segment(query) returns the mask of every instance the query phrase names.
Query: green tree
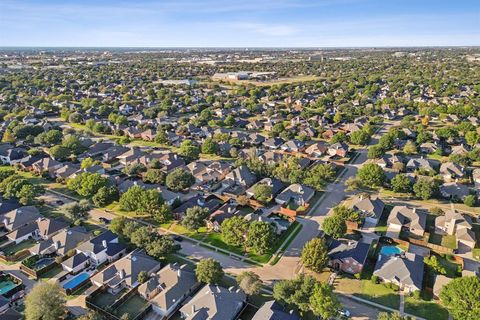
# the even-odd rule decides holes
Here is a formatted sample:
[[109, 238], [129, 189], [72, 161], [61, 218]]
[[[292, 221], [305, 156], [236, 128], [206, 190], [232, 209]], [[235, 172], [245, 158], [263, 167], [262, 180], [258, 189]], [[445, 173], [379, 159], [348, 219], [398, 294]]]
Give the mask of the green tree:
[[301, 260], [305, 267], [313, 271], [317, 272], [321, 272], [328, 264], [329, 259], [327, 254], [328, 250], [324, 238], [313, 238], [304, 245], [301, 255]]
[[367, 157], [370, 159], [375, 159], [379, 158], [384, 154], [384, 150], [379, 146], [378, 145], [374, 145], [374, 146], [369, 147]]
[[376, 164], [372, 163], [367, 163], [360, 168], [357, 173], [357, 177], [361, 182], [365, 186], [374, 187], [378, 187], [382, 186], [385, 180], [385, 174], [380, 166]]
[[464, 204], [470, 207], [474, 207], [476, 204], [476, 197], [473, 195], [467, 195], [464, 199]]
[[93, 203], [98, 207], [102, 207], [106, 206], [119, 199], [119, 192], [117, 188], [113, 186], [103, 186], [105, 187], [101, 187], [98, 191], [92, 198]]
[[239, 285], [239, 286], [245, 293], [246, 294], [250, 296], [254, 295], [259, 294], [262, 288], [263, 283], [259, 276], [255, 273], [251, 271], [244, 271], [236, 277], [236, 280]]
[[475, 131], [468, 131], [465, 135], [465, 139], [468, 145], [472, 146], [472, 147], [474, 146], [480, 142], [480, 135]]
[[40, 195], [44, 193], [44, 188], [40, 186], [29, 184], [24, 184], [16, 194], [16, 197], [22, 205], [31, 205], [35, 203]]
[[72, 179], [67, 180], [67, 185], [68, 189], [76, 192], [80, 195], [84, 197], [92, 197], [98, 192], [100, 188], [105, 187], [110, 185], [109, 179], [97, 173], [84, 172]]
[[89, 212], [91, 208], [90, 203], [86, 200], [80, 200], [79, 202], [75, 202], [67, 203], [63, 205], [60, 207], [60, 211], [64, 212], [71, 220], [84, 219], [88, 217]]
[[407, 316], [401, 316], [399, 312], [390, 313], [386, 312], [380, 312], [378, 315], [377, 320], [410, 320], [411, 318]]
[[254, 196], [256, 200], [262, 203], [266, 203], [270, 201], [272, 197], [272, 186], [265, 184], [256, 184], [253, 189], [254, 193]]
[[321, 282], [317, 282], [314, 287], [312, 294], [309, 300], [313, 314], [322, 318], [323, 319], [329, 319], [334, 317], [338, 315], [341, 305], [334, 294], [331, 288], [328, 284]]
[[347, 227], [345, 221], [340, 216], [336, 215], [332, 215], [324, 219], [323, 223], [322, 224], [322, 230], [327, 234], [334, 238], [339, 238], [344, 236], [347, 230]]
[[415, 154], [417, 152], [417, 148], [414, 142], [410, 140], [408, 140], [403, 149], [403, 152], [408, 155]]
[[391, 183], [393, 191], [400, 193], [410, 193], [412, 190], [412, 186], [410, 180], [406, 174], [397, 174], [391, 181]]
[[201, 149], [202, 153], [207, 154], [217, 154], [219, 149], [219, 147], [218, 143], [213, 140], [213, 138], [209, 137], [210, 138], [206, 138], [202, 145]]
[[431, 255], [430, 257], [425, 257], [424, 260], [425, 265], [426, 265], [432, 269], [435, 272], [439, 274], [445, 275], [446, 274], [446, 270], [440, 263], [435, 255]]
[[413, 187], [413, 190], [416, 196], [424, 200], [427, 200], [433, 197], [437, 190], [437, 186], [434, 180], [433, 179], [425, 178], [419, 178]]
[[178, 153], [182, 156], [188, 161], [192, 161], [198, 159], [200, 153], [200, 149], [198, 146], [194, 145], [192, 141], [190, 140], [184, 140], [181, 144]]
[[187, 209], [183, 218], [181, 222], [182, 226], [190, 230], [197, 231], [201, 226], [202, 228], [205, 224], [205, 219], [208, 217], [209, 213], [208, 209], [197, 206], [193, 206], [195, 207], [189, 208]]
[[69, 157], [71, 153], [70, 150], [64, 147], [57, 145], [50, 148], [49, 152], [50, 156], [56, 160], [61, 161], [65, 160]]
[[193, 185], [195, 183], [195, 179], [191, 173], [181, 168], [176, 168], [167, 175], [166, 180], [166, 186], [170, 189], [174, 191], [181, 191], [186, 189]]
[[308, 169], [305, 173], [303, 179], [303, 183], [317, 190], [320, 190], [325, 187], [326, 183], [334, 180], [335, 176], [335, 171], [330, 164], [319, 164]]
[[166, 175], [163, 171], [159, 169], [155, 169], [151, 168], [146, 171], [143, 176], [143, 181], [147, 183], [158, 184], [164, 185], [166, 181]]
[[211, 258], [206, 258], [208, 259], [203, 259], [197, 264], [195, 273], [198, 280], [203, 283], [210, 284], [218, 284], [223, 280], [224, 272], [219, 262]]
[[258, 254], [263, 254], [272, 248], [274, 241], [275, 237], [273, 227], [269, 224], [265, 222], [259, 221], [255, 221], [250, 224], [248, 229], [246, 245], [252, 249]]
[[366, 145], [369, 141], [371, 136], [365, 131], [361, 130], [357, 130], [357, 131], [352, 132], [349, 137], [351, 143], [357, 145]]
[[66, 318], [67, 313], [66, 302], [66, 298], [59, 284], [54, 282], [38, 282], [27, 295], [25, 299], [25, 316], [26, 320], [57, 320]]
[[125, 211], [136, 211], [139, 207], [139, 202], [143, 195], [144, 189], [137, 185], [134, 185], [121, 195], [119, 201], [120, 208]]
[[86, 149], [82, 144], [82, 142], [78, 136], [74, 135], [70, 135], [63, 139], [62, 144], [63, 147], [69, 149], [72, 153], [76, 154], [80, 154], [81, 153]]
[[248, 223], [243, 217], [239, 216], [234, 216], [234, 217], [226, 219], [222, 222], [221, 227], [221, 234], [223, 241], [228, 244], [235, 246], [239, 246], [243, 245], [248, 228]]
[[93, 166], [98, 164], [101, 163], [97, 160], [92, 159], [91, 157], [88, 157], [83, 160], [82, 160], [81, 164], [81, 168], [83, 169], [93, 167]]
[[273, 290], [273, 296], [275, 300], [296, 308], [303, 313], [305, 313], [311, 310], [310, 296], [311, 297], [315, 287], [316, 281], [312, 276], [303, 274], [298, 274], [295, 279], [287, 280], [282, 280], [275, 283]]
[[456, 319], [473, 320], [480, 319], [480, 281], [478, 277], [474, 276], [464, 277], [454, 279], [444, 286], [443, 287], [440, 293], [440, 298], [442, 302], [448, 309], [453, 318]]
[[137, 281], [141, 284], [142, 284], [148, 281], [149, 277], [149, 276], [148, 272], [147, 272], [143, 270], [142, 271], [141, 270], [137, 276]]
[[126, 218], [122, 217], [117, 217], [113, 218], [108, 227], [110, 231], [111, 231], [116, 234], [122, 236], [124, 235], [123, 230], [127, 221]]

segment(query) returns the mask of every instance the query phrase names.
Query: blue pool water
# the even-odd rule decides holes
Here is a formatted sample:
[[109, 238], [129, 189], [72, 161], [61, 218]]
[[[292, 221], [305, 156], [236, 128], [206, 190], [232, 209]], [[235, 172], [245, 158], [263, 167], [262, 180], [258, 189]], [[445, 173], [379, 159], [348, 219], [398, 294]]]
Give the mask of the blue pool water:
[[43, 258], [39, 260], [38, 260], [35, 265], [35, 269], [39, 270], [51, 264], [54, 260], [53, 258]]
[[62, 285], [65, 290], [71, 289], [70, 290], [75, 288], [79, 285], [84, 281], [89, 278], [90, 275], [89, 274], [84, 272], [77, 275]]
[[380, 251], [380, 255], [381, 254], [385, 256], [390, 256], [400, 254], [404, 251], [403, 250], [396, 246], [383, 246]]

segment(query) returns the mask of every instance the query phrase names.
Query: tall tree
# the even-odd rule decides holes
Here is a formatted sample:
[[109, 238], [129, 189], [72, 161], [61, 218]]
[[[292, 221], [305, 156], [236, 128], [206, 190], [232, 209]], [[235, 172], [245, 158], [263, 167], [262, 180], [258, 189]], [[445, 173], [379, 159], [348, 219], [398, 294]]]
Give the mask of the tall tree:
[[211, 258], [203, 259], [197, 264], [196, 271], [196, 276], [199, 281], [203, 283], [210, 284], [218, 284], [223, 280], [224, 272], [219, 262]]
[[327, 252], [327, 246], [323, 238], [313, 238], [305, 244], [301, 255], [301, 259], [305, 267], [313, 271], [317, 272], [321, 272], [327, 265], [329, 260]]
[[66, 300], [65, 296], [59, 284], [54, 282], [38, 282], [27, 295], [25, 301], [25, 314], [26, 320], [54, 320], [63, 319], [67, 316]]
[[446, 306], [454, 319], [475, 320], [480, 318], [480, 281], [478, 277], [474, 276], [457, 278], [444, 285], [440, 293], [440, 298], [445, 306]]

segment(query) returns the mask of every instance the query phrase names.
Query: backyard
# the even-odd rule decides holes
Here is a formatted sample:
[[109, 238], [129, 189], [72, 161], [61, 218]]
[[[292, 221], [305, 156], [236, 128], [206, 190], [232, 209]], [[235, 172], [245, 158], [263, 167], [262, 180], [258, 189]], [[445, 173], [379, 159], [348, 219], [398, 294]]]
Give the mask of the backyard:
[[137, 294], [135, 294], [127, 300], [121, 304], [118, 308], [115, 309], [114, 314], [120, 317], [122, 317], [124, 314], [128, 314], [129, 318], [129, 319], [133, 319], [148, 306], [148, 302], [142, 298]]
[[25, 241], [18, 243], [20, 244], [16, 244], [9, 246], [7, 246], [4, 250], [5, 255], [8, 256], [15, 255], [15, 254], [20, 252], [20, 251], [28, 249], [34, 246], [36, 242], [32, 240], [27, 240]]

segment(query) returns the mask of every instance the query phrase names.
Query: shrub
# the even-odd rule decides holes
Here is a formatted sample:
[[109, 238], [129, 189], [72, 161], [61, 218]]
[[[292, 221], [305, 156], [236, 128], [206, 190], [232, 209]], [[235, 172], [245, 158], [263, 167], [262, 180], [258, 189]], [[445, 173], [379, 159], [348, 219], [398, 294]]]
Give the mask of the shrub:
[[377, 284], [378, 282], [378, 276], [374, 275], [372, 275], [371, 280], [372, 283]]

